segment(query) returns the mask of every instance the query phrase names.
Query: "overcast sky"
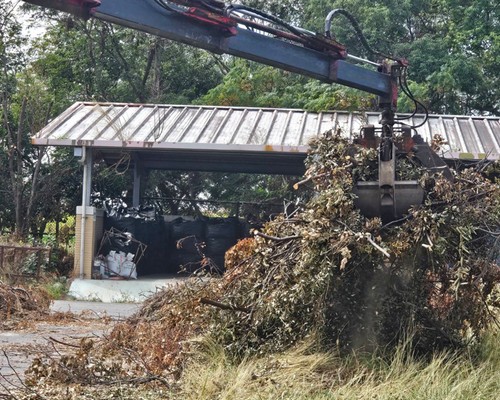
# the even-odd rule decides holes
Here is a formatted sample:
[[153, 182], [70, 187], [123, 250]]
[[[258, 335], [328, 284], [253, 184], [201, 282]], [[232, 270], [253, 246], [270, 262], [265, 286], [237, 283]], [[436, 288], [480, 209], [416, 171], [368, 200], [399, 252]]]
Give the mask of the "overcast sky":
[[23, 26], [23, 34], [31, 40], [42, 36], [46, 29], [46, 23], [38, 19], [34, 18], [25, 12], [22, 12], [20, 8], [24, 3], [23, 1], [19, 0], [6, 0], [8, 4], [10, 3], [15, 9], [15, 13], [20, 16], [19, 20]]

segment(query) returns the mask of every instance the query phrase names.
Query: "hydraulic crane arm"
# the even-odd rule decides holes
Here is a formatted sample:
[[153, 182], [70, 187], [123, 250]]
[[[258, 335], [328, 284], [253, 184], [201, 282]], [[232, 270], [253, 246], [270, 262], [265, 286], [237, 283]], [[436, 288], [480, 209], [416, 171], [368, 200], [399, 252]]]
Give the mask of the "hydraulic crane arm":
[[[380, 216], [384, 222], [396, 219], [406, 212], [410, 206], [422, 202], [423, 190], [417, 181], [395, 181], [396, 147], [393, 138], [393, 130], [399, 83], [405, 93], [414, 99], [406, 84], [406, 61], [387, 56], [372, 50], [362, 35], [354, 18], [346, 10], [333, 9], [326, 19], [324, 34], [316, 34], [289, 24], [270, 14], [239, 4], [226, 4], [217, 0], [23, 0], [29, 3], [68, 12], [83, 18], [94, 18], [131, 28], [218, 53], [226, 53], [314, 78], [327, 83], [337, 83], [379, 96], [379, 106], [382, 110], [381, 123], [382, 127], [379, 150], [379, 178], [377, 182], [359, 182], [354, 189], [358, 207], [369, 217]], [[345, 47], [332, 38], [331, 23], [334, 16], [341, 14], [348, 18], [367, 49], [383, 58], [389, 58], [391, 62], [384, 61], [379, 64], [348, 55]], [[349, 58], [369, 63], [376, 66], [377, 70], [361, 67], [345, 60]]]
[[[221, 13], [213, 12], [204, 8], [174, 6], [169, 9], [162, 7], [159, 0], [25, 0], [26, 2], [67, 12], [80, 17], [87, 18], [91, 17], [138, 30], [208, 50], [212, 52], [229, 54], [314, 78], [327, 83], [336, 83], [361, 90], [379, 96], [381, 104], [391, 104], [395, 109], [397, 93], [397, 82], [390, 68], [380, 72], [365, 68], [346, 61], [347, 53], [343, 47], [333, 40], [321, 35], [300, 38], [292, 33], [279, 31], [282, 37], [277, 39], [276, 34], [253, 31], [238, 24], [238, 18], [225, 16]], [[214, 1], [178, 0], [171, 3], [190, 5], [213, 3], [219, 3]], [[302, 45], [295, 44], [302, 41]]]

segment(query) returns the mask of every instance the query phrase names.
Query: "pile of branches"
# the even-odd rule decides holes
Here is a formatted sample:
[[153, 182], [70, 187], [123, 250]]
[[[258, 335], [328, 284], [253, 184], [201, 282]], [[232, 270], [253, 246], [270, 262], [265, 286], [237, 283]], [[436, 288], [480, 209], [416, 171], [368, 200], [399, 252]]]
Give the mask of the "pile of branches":
[[[160, 368], [172, 366], [183, 352], [186, 340], [201, 333], [208, 334], [235, 354], [278, 352], [314, 333], [328, 347], [371, 349], [378, 346], [393, 346], [411, 330], [416, 350], [427, 353], [436, 349], [461, 347], [476, 339], [494, 319], [494, 311], [500, 304], [500, 268], [498, 264], [500, 244], [500, 186], [473, 168], [454, 173], [454, 182], [413, 167], [412, 178], [417, 175], [426, 192], [425, 202], [411, 210], [403, 220], [383, 225], [379, 218], [367, 219], [354, 207], [353, 186], [357, 180], [373, 179], [374, 151], [355, 147], [335, 133], [331, 132], [312, 142], [304, 183], [312, 184], [316, 194], [302, 211], [281, 216], [270, 222], [253, 238], [242, 241], [226, 255], [227, 272], [221, 279], [193, 281], [182, 288], [168, 289], [151, 298], [134, 318], [115, 329], [114, 338], [122, 338], [151, 357]], [[158, 330], [161, 341], [150, 341], [151, 329]], [[400, 161], [400, 165], [415, 165], [409, 157]]]
[[489, 324], [495, 323], [495, 314], [500, 306], [500, 268], [498, 264], [500, 245], [500, 185], [473, 168], [454, 173], [454, 182], [418, 169], [409, 155], [402, 163], [417, 169], [419, 180], [426, 192], [424, 204], [414, 207], [404, 219], [383, 225], [379, 218], [367, 219], [354, 207], [353, 184], [373, 175], [374, 151], [355, 147], [335, 133], [331, 132], [312, 142], [305, 179], [298, 185], [312, 185], [316, 195], [299, 211], [283, 215], [268, 223], [252, 238], [243, 240], [226, 254], [226, 273], [220, 278], [195, 277], [176, 287], [166, 289], [151, 297], [136, 315], [115, 327], [106, 346], [127, 349], [137, 355], [150, 374], [170, 373], [178, 377], [194, 339], [204, 334], [236, 356], [280, 352], [309, 337], [317, 338], [323, 349], [333, 348], [349, 351], [353, 349], [371, 350], [375, 348], [395, 346], [411, 332], [415, 351], [428, 355], [437, 349], [459, 348], [479, 339]]
[[280, 351], [312, 334], [318, 335], [323, 344], [329, 347], [370, 349], [395, 345], [411, 330], [416, 351], [428, 354], [437, 349], [461, 347], [479, 338], [489, 324], [495, 321], [495, 311], [500, 305], [500, 185], [487, 179], [473, 168], [455, 172], [454, 181], [420, 171], [420, 182], [427, 192], [425, 203], [414, 208], [403, 220], [383, 225], [379, 218], [366, 219], [354, 207], [353, 184], [372, 171], [372, 150], [356, 149], [334, 132], [311, 143], [306, 181], [313, 182], [316, 194], [304, 211], [291, 216], [283, 216], [267, 224], [261, 233], [256, 234], [252, 257], [242, 258], [226, 275], [217, 301], [232, 306], [236, 312], [219, 311], [209, 327], [212, 335], [236, 353]]
[[10, 319], [22, 318], [28, 315], [41, 314], [45, 314], [48, 312], [51, 301], [50, 297], [46, 291], [34, 288], [27, 288], [19, 286], [12, 286], [0, 282], [0, 320], [4, 322]]

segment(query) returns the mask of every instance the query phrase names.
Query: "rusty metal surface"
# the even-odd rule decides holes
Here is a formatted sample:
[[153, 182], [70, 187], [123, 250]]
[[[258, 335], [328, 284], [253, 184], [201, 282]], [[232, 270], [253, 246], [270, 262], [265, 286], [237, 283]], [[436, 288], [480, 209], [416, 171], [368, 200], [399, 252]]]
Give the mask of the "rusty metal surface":
[[[87, 146], [99, 148], [119, 148], [133, 150], [150, 148], [160, 150], [213, 150], [220, 151], [306, 153], [309, 139], [330, 129], [340, 129], [345, 136], [352, 138], [358, 134], [361, 125], [368, 124], [378, 125], [379, 114], [375, 112], [361, 113], [338, 111], [315, 113], [292, 109], [167, 105], [107, 103], [82, 103], [75, 104], [51, 122], [32, 139], [35, 145], [74, 146]], [[437, 133], [447, 141], [440, 155], [446, 158], [479, 159], [485, 158], [500, 159], [500, 118], [444, 115], [431, 115], [427, 123], [416, 130], [427, 142]], [[417, 115], [405, 123], [414, 124], [423, 121], [423, 116]]]

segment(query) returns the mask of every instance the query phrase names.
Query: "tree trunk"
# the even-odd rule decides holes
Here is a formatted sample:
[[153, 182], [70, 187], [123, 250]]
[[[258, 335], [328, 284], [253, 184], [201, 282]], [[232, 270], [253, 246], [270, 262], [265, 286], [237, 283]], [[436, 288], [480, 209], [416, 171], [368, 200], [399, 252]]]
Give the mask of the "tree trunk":
[[21, 110], [19, 117], [15, 151], [13, 151], [11, 157], [16, 160], [15, 167], [11, 170], [13, 193], [14, 193], [16, 221], [16, 227], [15, 236], [19, 238], [25, 237], [27, 230], [27, 221], [23, 217], [23, 161], [22, 156], [23, 152], [22, 139], [22, 134], [24, 122], [27, 103], [27, 99], [23, 98]]

